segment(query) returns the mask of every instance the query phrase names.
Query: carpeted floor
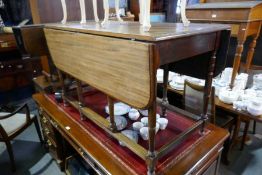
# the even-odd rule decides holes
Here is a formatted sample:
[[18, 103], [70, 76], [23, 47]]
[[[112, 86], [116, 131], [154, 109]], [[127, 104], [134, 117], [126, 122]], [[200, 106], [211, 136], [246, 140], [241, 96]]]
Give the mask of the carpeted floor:
[[[36, 131], [33, 125], [30, 127], [16, 138], [13, 143], [14, 154], [17, 168], [15, 175], [57, 175], [64, 174], [59, 169], [56, 163], [40, 144]], [[262, 175], [262, 139], [250, 134], [249, 135], [253, 141], [250, 145], [246, 145], [243, 151], [240, 151], [238, 145], [234, 148], [230, 155], [231, 164], [228, 166], [221, 164], [220, 169], [220, 175]], [[11, 175], [12, 173], [10, 170], [9, 159], [4, 143], [0, 143], [0, 175]], [[30, 99], [25, 100], [29, 105], [32, 113], [37, 113], [35, 103]], [[257, 124], [257, 134], [262, 134], [262, 124]]]

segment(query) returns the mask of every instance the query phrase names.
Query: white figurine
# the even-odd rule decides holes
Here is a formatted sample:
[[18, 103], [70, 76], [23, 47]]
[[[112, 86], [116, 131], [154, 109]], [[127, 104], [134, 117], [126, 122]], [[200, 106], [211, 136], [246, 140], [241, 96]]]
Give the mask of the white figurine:
[[185, 0], [181, 0], [181, 16], [182, 22], [184, 26], [184, 27], [188, 27], [190, 23], [191, 22], [187, 19], [186, 14], [186, 5], [187, 1]]
[[67, 20], [67, 11], [66, 4], [65, 0], [61, 0], [62, 7], [63, 11], [63, 18], [61, 22], [63, 24], [65, 24]]

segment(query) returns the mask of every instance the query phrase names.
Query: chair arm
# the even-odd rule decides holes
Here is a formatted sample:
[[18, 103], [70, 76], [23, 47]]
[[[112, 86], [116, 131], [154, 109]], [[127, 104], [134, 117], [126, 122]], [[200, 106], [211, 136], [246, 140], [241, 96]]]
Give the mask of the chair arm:
[[28, 122], [30, 119], [30, 113], [29, 108], [27, 104], [25, 104], [23, 105], [17, 109], [13, 112], [9, 114], [2, 116], [0, 116], [0, 120], [8, 118], [14, 115], [24, 109], [26, 110], [26, 121]]

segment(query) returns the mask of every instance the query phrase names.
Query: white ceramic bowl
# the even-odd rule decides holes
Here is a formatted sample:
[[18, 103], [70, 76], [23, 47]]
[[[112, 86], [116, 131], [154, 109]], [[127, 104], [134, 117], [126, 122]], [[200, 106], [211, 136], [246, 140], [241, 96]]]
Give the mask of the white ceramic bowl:
[[[144, 117], [140, 119], [142, 120], [140, 121], [145, 125], [143, 126], [148, 126], [148, 117]], [[156, 120], [160, 118], [160, 115], [158, 114], [156, 114]]]
[[159, 123], [156, 123], [155, 133], [157, 133], [159, 131], [160, 125]]
[[140, 114], [138, 111], [138, 110], [132, 108], [132, 110], [131, 108], [128, 114], [130, 120], [137, 120], [139, 118]]
[[144, 116], [148, 116], [148, 110], [139, 110], [140, 113]]
[[132, 125], [132, 126], [135, 131], [139, 131], [143, 126], [144, 128], [144, 124], [141, 122], [134, 122]]
[[141, 122], [142, 122], [144, 126], [148, 126], [148, 117], [143, 117], [142, 119], [141, 117]]
[[148, 140], [149, 138], [149, 136], [148, 127], [143, 127], [139, 130], [140, 132], [140, 136], [141, 136], [143, 140]]
[[159, 123], [161, 131], [162, 130], [163, 130], [167, 127], [168, 121], [168, 119], [164, 118], [160, 118], [158, 119], [157, 120], [158, 124]]

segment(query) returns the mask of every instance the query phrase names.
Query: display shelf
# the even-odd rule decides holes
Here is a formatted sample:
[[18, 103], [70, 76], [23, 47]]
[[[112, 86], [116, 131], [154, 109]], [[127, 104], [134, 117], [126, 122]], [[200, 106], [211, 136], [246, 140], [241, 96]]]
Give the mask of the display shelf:
[[[80, 126], [93, 133], [97, 139], [101, 141], [112, 151], [119, 156], [128, 164], [133, 164], [133, 169], [137, 171], [138, 174], [145, 174], [147, 170], [145, 161], [147, 153], [146, 151], [148, 148], [148, 142], [143, 140], [140, 136], [137, 144], [141, 149], [145, 150], [143, 158], [141, 157], [134, 152], [132, 148], [126, 147], [121, 146], [118, 141], [122, 138], [128, 139], [126, 145], [132, 142], [135, 144], [133, 141], [124, 136], [120, 133], [114, 133], [112, 136], [110, 130], [107, 131], [103, 128], [97, 125], [97, 121], [91, 121], [88, 117], [84, 120], [82, 120], [79, 112], [76, 107], [70, 105], [66, 106], [62, 103], [57, 103], [53, 94], [46, 95], [50, 102], [58, 105], [59, 110], [61, 110], [69, 116], [67, 117], [73, 118]], [[178, 139], [181, 134], [188, 129], [195, 125], [198, 122], [189, 118], [182, 114], [175, 112], [167, 111], [167, 118], [169, 121], [168, 127], [162, 131], [160, 130], [156, 135], [156, 150], [157, 152], [167, 145], [173, 139]], [[200, 134], [198, 131], [194, 132], [189, 136], [182, 142], [174, 148], [167, 154], [159, 159], [157, 166], [156, 171], [161, 171], [169, 166], [169, 164], [172, 164], [187, 155], [196, 145], [200, 143], [202, 139], [208, 135], [210, 131], [207, 128], [204, 135]], [[92, 90], [84, 94], [84, 98], [87, 106], [91, 109], [95, 111], [98, 115], [104, 119], [109, 116], [105, 111], [105, 107], [107, 104], [107, 96], [101, 92], [96, 90]], [[132, 129], [131, 125], [133, 121], [129, 120], [127, 116], [123, 116], [128, 120], [128, 126], [124, 129]], [[71, 104], [73, 104], [77, 99], [71, 96]], [[108, 137], [110, 133], [110, 137]]]

